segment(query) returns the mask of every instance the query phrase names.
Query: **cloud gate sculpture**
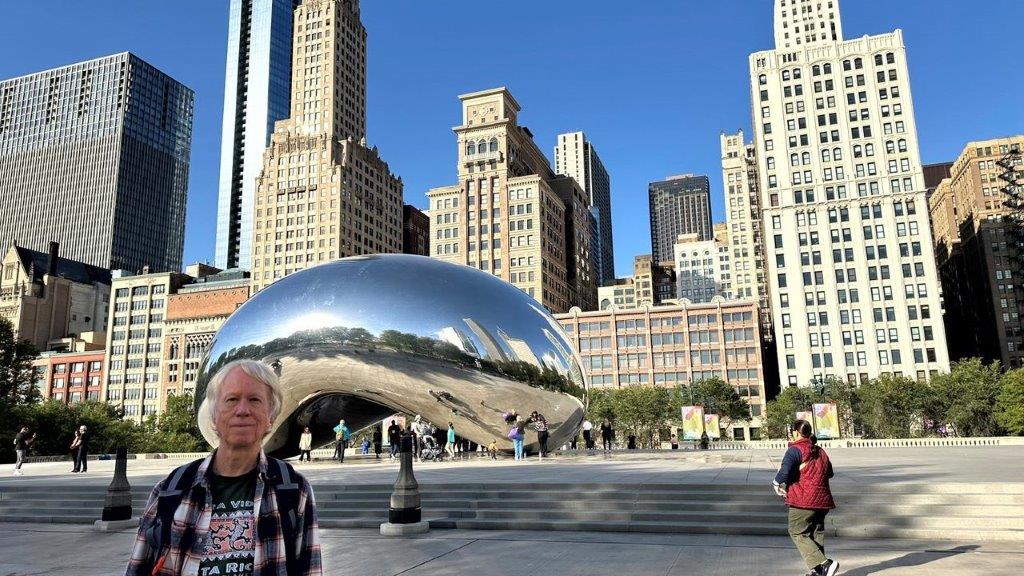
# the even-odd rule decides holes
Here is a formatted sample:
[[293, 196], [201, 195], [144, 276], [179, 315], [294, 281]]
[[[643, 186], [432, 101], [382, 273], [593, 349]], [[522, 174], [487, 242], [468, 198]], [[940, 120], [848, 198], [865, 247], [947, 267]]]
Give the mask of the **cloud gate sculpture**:
[[[457, 434], [481, 445], [496, 440], [501, 449], [512, 450], [503, 413], [514, 410], [525, 416], [535, 410], [547, 417], [551, 447], [559, 446], [575, 436], [583, 420], [588, 386], [572, 345], [550, 314], [528, 294], [483, 271], [420, 256], [394, 254], [345, 258], [291, 274], [248, 299], [222, 326], [201, 366], [196, 391], [197, 412], [204, 437], [215, 447], [218, 441], [208, 424], [208, 408], [203, 401], [207, 384], [220, 366], [241, 358], [264, 361], [279, 374], [284, 392], [284, 406], [264, 444], [267, 453], [284, 458], [298, 453], [298, 440], [304, 426], [310, 426], [316, 447], [334, 440], [333, 427], [343, 418], [353, 432], [396, 413], [417, 414], [440, 428], [454, 421]], [[526, 450], [537, 450], [536, 433], [527, 431]]]

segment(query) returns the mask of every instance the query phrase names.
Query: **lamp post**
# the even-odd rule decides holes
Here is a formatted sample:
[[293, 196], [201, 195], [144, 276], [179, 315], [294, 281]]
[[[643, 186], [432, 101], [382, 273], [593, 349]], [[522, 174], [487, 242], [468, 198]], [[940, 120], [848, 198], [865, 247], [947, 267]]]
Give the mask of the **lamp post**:
[[400, 442], [400, 470], [390, 499], [389, 516], [389, 521], [380, 525], [380, 534], [387, 536], [400, 536], [424, 533], [429, 530], [429, 523], [422, 520], [420, 492], [413, 471], [412, 436], [407, 430], [402, 436]]
[[97, 530], [104, 531], [111, 531], [120, 530], [134, 526], [138, 521], [132, 519], [131, 488], [126, 475], [127, 448], [123, 446], [117, 448], [114, 475], [111, 483], [108, 488], [102, 513], [101, 519], [96, 521], [94, 525]]

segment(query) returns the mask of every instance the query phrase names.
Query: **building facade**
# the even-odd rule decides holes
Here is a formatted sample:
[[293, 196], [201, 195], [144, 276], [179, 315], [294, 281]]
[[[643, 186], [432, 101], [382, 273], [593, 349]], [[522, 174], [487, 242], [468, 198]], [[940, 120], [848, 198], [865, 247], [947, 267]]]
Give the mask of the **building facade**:
[[519, 105], [505, 87], [460, 95], [463, 111], [463, 123], [453, 129], [457, 138], [459, 184], [431, 189], [427, 194], [430, 206], [432, 256], [489, 272], [525, 291], [553, 312], [563, 312], [574, 306], [590, 310], [597, 308], [597, 281], [591, 253], [592, 219], [584, 191], [573, 178], [555, 175], [527, 128], [518, 124]]
[[680, 234], [697, 234], [699, 240], [710, 240], [713, 236], [710, 195], [710, 184], [707, 176], [686, 175], [673, 176], [663, 181], [649, 183], [649, 208], [651, 231], [652, 255], [656, 263], [674, 262], [674, 243]]
[[609, 310], [613, 305], [618, 309], [629, 309], [638, 307], [636, 297], [636, 286], [632, 277], [616, 279], [614, 283], [599, 287], [598, 290], [598, 298], [599, 302], [598, 309], [602, 311]]
[[676, 298], [680, 300], [685, 299], [693, 303], [706, 303], [717, 297], [728, 299], [733, 299], [733, 290], [731, 286], [730, 273], [729, 245], [727, 240], [723, 241], [717, 238], [706, 240], [699, 240], [697, 234], [685, 234], [679, 236], [675, 245]]
[[405, 204], [403, 208], [403, 253], [426, 256], [430, 256], [430, 220], [428, 215], [411, 205]]
[[734, 296], [738, 299], [752, 299], [758, 302], [763, 339], [772, 339], [771, 312], [768, 290], [761, 200], [759, 182], [756, 145], [746, 142], [743, 130], [735, 134], [722, 134], [720, 138], [722, 158], [722, 172], [725, 191], [726, 213], [729, 238], [731, 270], [731, 285]]
[[698, 381], [717, 377], [731, 384], [750, 405], [751, 420], [734, 424], [732, 431], [737, 439], [759, 438], [760, 421], [766, 402], [760, 351], [756, 304], [751, 302], [721, 300], [711, 304], [651, 307], [585, 312], [577, 310], [554, 316], [581, 355], [584, 371], [594, 387], [618, 387], [637, 384], [671, 387], [689, 386]]
[[277, 122], [268, 147], [263, 156], [263, 167], [257, 180], [251, 266], [253, 293], [290, 273], [337, 258], [373, 253], [401, 253], [402, 244], [403, 185], [380, 156], [376, 147], [368, 148], [365, 137], [366, 33], [360, 19], [359, 0], [310, 0], [302, 3], [294, 12], [291, 114], [287, 120]]
[[248, 299], [250, 288], [249, 274], [239, 269], [222, 272], [216, 269], [201, 270], [198, 266], [186, 271], [194, 281], [179, 288], [176, 293], [168, 296], [162, 347], [163, 355], [160, 380], [161, 388], [159, 408], [161, 412], [166, 409], [167, 398], [174, 395], [186, 394], [193, 395], [201, 361], [209, 349], [217, 332], [230, 315]]
[[14, 245], [6, 252], [0, 265], [0, 316], [11, 321], [17, 337], [31, 342], [40, 351], [66, 347], [61, 341], [65, 339], [75, 339], [91, 333], [103, 334], [106, 329], [111, 279], [111, 271], [59, 257], [59, 245], [51, 241], [49, 253], [44, 253]]
[[776, 0], [776, 50], [752, 53], [749, 64], [771, 301], [783, 385], [805, 385], [829, 375], [860, 381], [888, 372], [921, 378], [949, 368], [945, 331], [940, 319], [941, 301], [927, 212], [926, 191], [919, 152], [904, 42], [901, 31], [843, 41], [838, 0], [818, 4]]
[[[1012, 370], [1024, 366], [1024, 327], [1021, 316], [1024, 312], [1024, 255], [1020, 249], [1021, 226], [1015, 216], [1019, 214], [1005, 188], [1024, 182], [1024, 135], [969, 143], [951, 167], [950, 177], [941, 181], [931, 196], [929, 208], [934, 229], [935, 255], [944, 290], [945, 318], [951, 359], [958, 360], [973, 357], [999, 362]], [[1016, 180], [1011, 184], [1004, 176]]]
[[70, 404], [76, 404], [83, 401], [98, 401], [102, 399], [102, 390], [105, 374], [105, 355], [103, 350], [96, 351], [79, 351], [59, 353], [45, 352], [32, 362], [37, 376], [36, 384], [43, 400], [52, 400]]
[[51, 241], [59, 242], [67, 259], [107, 269], [130, 269], [179, 270], [182, 258], [194, 98], [192, 91], [131, 53], [126, 52], [0, 82], [0, 218], [0, 246], [18, 245], [44, 252]]
[[600, 287], [615, 281], [612, 218], [610, 195], [610, 177], [593, 145], [583, 132], [573, 132], [558, 135], [554, 153], [556, 174], [572, 177], [583, 189], [588, 201], [589, 208], [594, 217], [596, 226], [592, 251], [595, 257], [597, 278]]
[[250, 260], [256, 180], [262, 167], [263, 153], [269, 144], [275, 121], [288, 118], [291, 93], [293, 14], [299, 0], [230, 0], [222, 132], [215, 262], [222, 269], [239, 267], [249, 269]]

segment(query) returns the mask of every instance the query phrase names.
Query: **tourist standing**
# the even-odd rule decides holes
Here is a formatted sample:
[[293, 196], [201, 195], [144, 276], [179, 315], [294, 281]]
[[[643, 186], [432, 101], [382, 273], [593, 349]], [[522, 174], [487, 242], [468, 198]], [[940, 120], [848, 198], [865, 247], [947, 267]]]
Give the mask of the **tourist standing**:
[[523, 443], [525, 436], [525, 424], [521, 416], [517, 415], [509, 434], [509, 438], [513, 441], [514, 451], [514, 459], [517, 461], [523, 461]]
[[612, 447], [612, 441], [614, 437], [614, 429], [609, 419], [606, 417], [601, 425], [601, 433], [604, 451], [611, 451]]
[[489, 445], [487, 449], [490, 454], [491, 460], [497, 460], [497, 452], [498, 448], [497, 447], [496, 440], [492, 438], [492, 442]]
[[20, 430], [16, 435], [13, 442], [16, 455], [16, 462], [13, 474], [17, 476], [23, 475], [21, 468], [27, 456], [28, 449], [34, 441], [37, 436], [33, 433], [30, 437], [28, 433], [29, 429], [28, 426], [22, 426]]
[[548, 446], [547, 444], [549, 436], [548, 426], [545, 417], [541, 414], [535, 411], [531, 414], [531, 419], [534, 428], [538, 435], [539, 449], [539, 458], [542, 458], [548, 455]]
[[87, 426], [81, 425], [76, 432], [75, 437], [71, 445], [71, 452], [73, 457], [74, 463], [73, 473], [83, 473], [87, 472], [88, 447], [89, 437], [87, 433]]
[[594, 441], [592, 435], [593, 424], [589, 419], [585, 419], [582, 426], [584, 443], [587, 451], [593, 451], [595, 446], [594, 445]]
[[305, 427], [303, 432], [300, 436], [299, 444], [300, 454], [299, 462], [301, 462], [305, 456], [307, 462], [311, 461], [311, 457], [312, 435], [309, 427]]
[[311, 485], [286, 462], [265, 455], [261, 445], [280, 412], [283, 397], [277, 375], [268, 365], [251, 360], [230, 362], [214, 375], [207, 386], [204, 404], [209, 407], [209, 426], [219, 439], [217, 449], [208, 456], [180, 467], [155, 486], [144, 509], [125, 576], [220, 574], [279, 574], [317, 576], [322, 574], [317, 514]]
[[636, 450], [637, 448], [636, 439], [636, 435], [631, 431], [627, 437], [627, 449], [632, 450]]
[[401, 429], [396, 420], [392, 420], [390, 425], [387, 431], [390, 450], [390, 458], [395, 458], [400, 449], [401, 435]]
[[347, 449], [351, 437], [351, 433], [349, 429], [346, 425], [344, 419], [341, 419], [338, 425], [334, 427], [336, 441], [334, 459], [340, 459], [340, 463], [344, 463], [345, 452]]
[[835, 506], [828, 481], [834, 474], [830, 460], [826, 452], [818, 446], [811, 424], [804, 420], [797, 420], [791, 426], [791, 440], [773, 484], [776, 493], [784, 498], [789, 509], [788, 522], [789, 534], [808, 567], [813, 575], [834, 576], [840, 563], [825, 556], [825, 517]]
[[372, 442], [375, 455], [375, 458], [379, 460], [382, 452], [382, 435], [381, 424], [379, 423], [374, 426], [372, 437]]
[[456, 438], [455, 430], [453, 422], [449, 422], [447, 432], [445, 447], [445, 452], [454, 460], [455, 456], [455, 452]]
[[671, 449], [674, 450], [678, 450], [679, 446], [678, 439], [676, 434], [672, 434], [671, 437], [670, 444], [671, 442]]

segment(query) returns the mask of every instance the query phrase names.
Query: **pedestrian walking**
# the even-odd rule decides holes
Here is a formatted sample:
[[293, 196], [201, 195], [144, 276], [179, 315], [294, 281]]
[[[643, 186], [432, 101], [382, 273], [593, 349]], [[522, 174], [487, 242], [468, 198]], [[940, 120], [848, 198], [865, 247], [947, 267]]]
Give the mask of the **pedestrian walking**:
[[399, 452], [401, 439], [401, 427], [397, 424], [396, 420], [392, 420], [387, 432], [390, 451], [390, 458], [395, 458]]
[[825, 518], [829, 511], [836, 507], [830, 490], [829, 480], [834, 474], [830, 460], [826, 452], [818, 446], [811, 424], [804, 420], [797, 420], [791, 426], [791, 441], [773, 483], [776, 494], [784, 498], [789, 509], [788, 522], [789, 534], [810, 571], [807, 576], [835, 576], [840, 564], [825, 555]]
[[252, 360], [239, 360], [227, 364], [208, 382], [204, 403], [209, 409], [209, 424], [220, 442], [211, 455], [177, 468], [155, 486], [144, 509], [125, 576], [160, 576], [231, 574], [277, 574], [293, 576], [320, 576], [322, 572], [318, 521], [313, 491], [308, 481], [288, 463], [266, 455], [261, 445], [279, 414], [283, 399], [278, 377], [268, 365]]
[[382, 437], [381, 424], [378, 424], [374, 426], [372, 437], [372, 441], [375, 457], [378, 461], [382, 452]]
[[537, 432], [539, 445], [539, 459], [548, 456], [548, 440], [549, 436], [548, 425], [544, 416], [536, 411], [534, 411], [531, 415], [530, 419], [536, 432]]
[[582, 426], [584, 443], [587, 451], [593, 451], [595, 448], [594, 442], [592, 434], [593, 424], [589, 419], [585, 419]]
[[487, 448], [487, 452], [488, 451], [492, 460], [497, 460], [497, 450], [498, 450], [497, 446], [496, 439], [492, 439], [492, 441]]
[[365, 455], [369, 453], [370, 444], [370, 440], [364, 436], [361, 441], [360, 448], [360, 454]]
[[614, 429], [609, 419], [605, 418], [600, 428], [603, 445], [603, 450], [607, 452], [612, 450], [612, 443], [614, 436]]
[[700, 448], [701, 450], [705, 450], [709, 449], [709, 443], [710, 439], [706, 432], [702, 432], [699, 442]]
[[303, 432], [300, 436], [299, 444], [300, 454], [299, 462], [301, 462], [305, 456], [306, 461], [311, 461], [311, 457], [312, 435], [309, 427], [305, 427]]
[[429, 425], [424, 421], [422, 419], [420, 415], [416, 415], [412, 427], [414, 435], [414, 447], [416, 459], [420, 461], [423, 448], [424, 438], [430, 434]]
[[338, 425], [334, 427], [335, 439], [336, 441], [334, 459], [340, 459], [340, 463], [344, 463], [345, 451], [347, 450], [349, 442], [351, 438], [351, 433], [349, 429], [346, 425], [344, 419], [341, 419]]
[[35, 440], [37, 434], [33, 433], [30, 437], [28, 426], [22, 426], [16, 435], [13, 442], [16, 455], [16, 461], [13, 475], [18, 476], [24, 475], [21, 469], [27, 456], [28, 450], [31, 445]]
[[75, 437], [70, 447], [74, 463], [72, 473], [87, 473], [88, 461], [89, 433], [88, 435], [86, 425], [81, 425], [75, 433]]
[[632, 450], [637, 450], [636, 435], [631, 431], [627, 437], [627, 449]]
[[676, 434], [672, 434], [670, 442], [672, 451], [673, 450], [678, 450], [679, 448], [679, 444], [678, 439]]
[[455, 451], [456, 437], [455, 430], [453, 422], [449, 422], [447, 432], [445, 447], [445, 451], [454, 461], [455, 455]]
[[525, 423], [521, 417], [517, 415], [515, 420], [509, 432], [508, 436], [513, 442], [515, 458], [516, 461], [523, 461], [523, 443], [525, 436]]

